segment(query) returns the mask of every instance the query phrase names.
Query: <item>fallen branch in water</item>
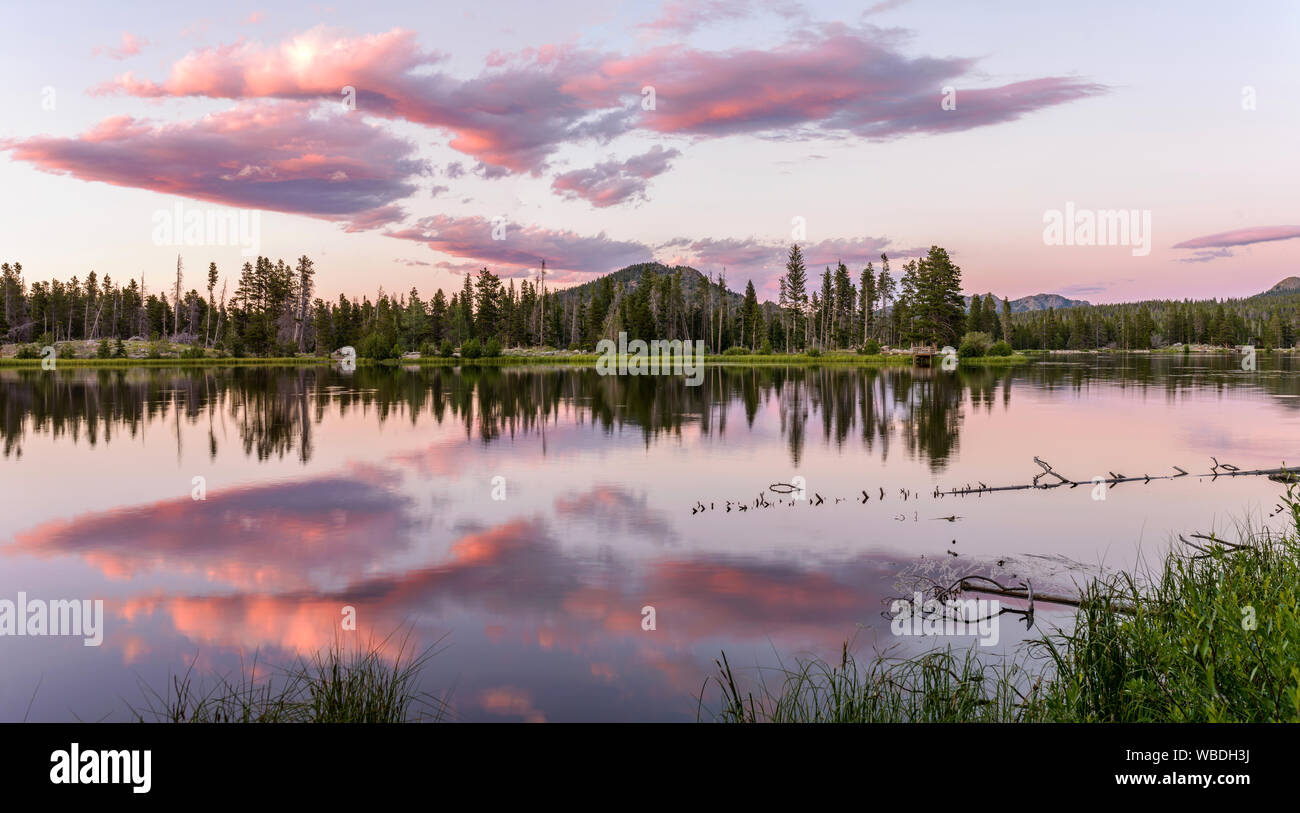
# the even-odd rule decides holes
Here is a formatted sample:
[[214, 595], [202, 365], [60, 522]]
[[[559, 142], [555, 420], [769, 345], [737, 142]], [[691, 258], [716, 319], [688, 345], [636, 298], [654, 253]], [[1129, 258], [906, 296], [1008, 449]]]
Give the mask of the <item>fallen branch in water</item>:
[[[1189, 472], [1178, 466], [1173, 466], [1177, 474], [1152, 476], [1148, 474], [1130, 477], [1109, 470], [1109, 478], [1098, 477], [1081, 481], [1073, 480], [1059, 473], [1048, 463], [1035, 456], [1032, 461], [1044, 470], [1035, 476], [1031, 483], [1005, 486], [988, 486], [982, 483], [974, 487], [967, 485], [962, 488], [953, 488], [946, 491], [936, 489], [933, 496], [939, 497], [947, 495], [960, 496], [990, 492], [1036, 489], [1051, 489], [1066, 486], [1073, 488], [1085, 484], [1105, 485], [1109, 488], [1122, 483], [1139, 482], [1148, 483], [1153, 480], [1170, 480], [1189, 476]], [[1261, 476], [1280, 482], [1296, 482], [1297, 475], [1285, 466], [1272, 469], [1260, 469], [1244, 471], [1233, 465], [1219, 462], [1217, 458], [1211, 457], [1214, 464], [1209, 472], [1197, 476], [1216, 480], [1220, 477]], [[1057, 478], [1057, 482], [1039, 483], [1040, 479], [1048, 475]]]
[[[1028, 483], [992, 487], [981, 481], [945, 490], [935, 486], [929, 497], [936, 499], [951, 496], [981, 495], [996, 492], [1037, 489], [1075, 488], [1081, 485], [1105, 485], [1108, 489], [1123, 483], [1139, 482], [1148, 483], [1154, 480], [1170, 480], [1193, 476], [1185, 469], [1176, 465], [1172, 466], [1177, 474], [1128, 476], [1109, 470], [1108, 476], [1075, 481], [1055, 470], [1049, 463], [1034, 455], [1033, 462], [1043, 469]], [[792, 508], [800, 504], [816, 507], [825, 504], [829, 499], [816, 492], [808, 496], [804, 485], [779, 482], [768, 485], [751, 503], [744, 500], [728, 500], [723, 502], [726, 513], [731, 513], [734, 505], [740, 513], [753, 509], [783, 506]], [[1239, 477], [1264, 476], [1275, 482], [1293, 484], [1300, 482], [1300, 478], [1295, 471], [1285, 466], [1268, 469], [1243, 470], [1210, 457], [1214, 463], [1210, 471], [1196, 476], [1214, 481], [1221, 477]], [[887, 493], [884, 487], [877, 487], [878, 496], [874, 496], [865, 488], [859, 490], [860, 497], [831, 496], [831, 504], [854, 502], [865, 505], [875, 499], [880, 502], [886, 501]], [[698, 499], [690, 510], [693, 515], [716, 510], [716, 502], [705, 503]], [[904, 502], [923, 498], [922, 492], [900, 487], [898, 492]], [[960, 515], [933, 518], [956, 522]], [[768, 500], [767, 492], [789, 499]], [[1056, 477], [1056, 482], [1040, 482], [1042, 477]], [[1287, 510], [1279, 505], [1273, 515]]]

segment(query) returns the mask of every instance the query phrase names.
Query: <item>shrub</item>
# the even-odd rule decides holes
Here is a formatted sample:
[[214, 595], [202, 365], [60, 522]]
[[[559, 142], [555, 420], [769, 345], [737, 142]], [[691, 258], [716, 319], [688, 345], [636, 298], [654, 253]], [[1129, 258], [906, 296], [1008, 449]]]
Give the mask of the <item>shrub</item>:
[[118, 358], [125, 358], [127, 354], [125, 345], [122, 339], [118, 337], [115, 343], [113, 351], [113, 357]]
[[203, 347], [196, 345], [191, 345], [180, 353], [180, 358], [185, 359], [201, 359], [206, 357], [206, 353]]
[[373, 333], [366, 336], [361, 342], [357, 349], [359, 357], [375, 360], [380, 360], [392, 358], [393, 346], [386, 343], [378, 334]]
[[472, 338], [462, 343], [461, 350], [461, 357], [467, 359], [476, 359], [480, 357], [482, 353], [482, 348], [477, 338]]
[[745, 355], [749, 353], [748, 349], [740, 346], [734, 346], [726, 349], [722, 354], [725, 356]]
[[430, 341], [427, 341], [420, 345], [419, 352], [421, 358], [429, 358], [437, 355], [437, 350], [434, 344]]
[[454, 347], [449, 339], [444, 339], [439, 349], [439, 355], [445, 358], [451, 358], [454, 354]]
[[493, 337], [488, 340], [484, 349], [483, 354], [485, 357], [492, 358], [499, 357], [502, 352], [502, 348], [498, 339]]
[[97, 358], [104, 359], [110, 358], [112, 351], [111, 346], [107, 338], [103, 338], [98, 342], [96, 354]]
[[771, 355], [773, 351], [770, 339], [764, 339], [761, 347], [758, 352], [762, 355]]
[[27, 344], [19, 346], [15, 357], [18, 359], [36, 359], [41, 357], [39, 345], [34, 344]]
[[64, 342], [59, 345], [57, 349], [57, 354], [59, 358], [64, 358], [73, 359], [78, 357], [76, 351], [78, 348], [76, 344], [72, 342]]
[[878, 341], [874, 339], [869, 339], [858, 349], [858, 353], [864, 355], [879, 355], [881, 352], [881, 347]]
[[998, 357], [1005, 357], [1013, 355], [1013, 349], [1009, 343], [1003, 340], [999, 340], [992, 345], [987, 351], [988, 355]]
[[157, 359], [162, 358], [162, 351], [164, 348], [164, 343], [160, 340], [155, 339], [149, 343], [149, 347], [147, 357], [151, 359]]
[[819, 357], [821, 354], [821, 349], [815, 346], [807, 349], [806, 354], [811, 357]]
[[987, 333], [979, 332], [968, 332], [961, 340], [958, 350], [959, 357], [964, 358], [985, 356], [993, 342], [991, 337]]

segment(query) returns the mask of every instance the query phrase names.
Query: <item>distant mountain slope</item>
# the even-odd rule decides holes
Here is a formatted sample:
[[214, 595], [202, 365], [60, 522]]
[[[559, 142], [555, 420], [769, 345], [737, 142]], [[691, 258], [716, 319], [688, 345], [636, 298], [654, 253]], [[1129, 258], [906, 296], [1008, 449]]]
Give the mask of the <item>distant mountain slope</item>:
[[1257, 296], [1284, 295], [1300, 293], [1300, 277], [1294, 276], [1289, 276], [1276, 284], [1268, 290], [1256, 295]]
[[[1090, 302], [1083, 300], [1074, 300], [1055, 294], [1039, 294], [1019, 298], [1010, 301], [1012, 313], [1046, 310], [1050, 308], [1059, 310], [1068, 308], [1090, 306]], [[1001, 313], [1002, 302], [1001, 298], [995, 296], [998, 312]], [[969, 309], [971, 295], [964, 297], [966, 308]]]
[[[603, 277], [607, 275], [616, 286], [621, 283], [630, 289], [636, 287], [644, 273], [651, 271], [660, 274], [667, 274], [679, 269], [682, 273], [682, 287], [684, 299], [690, 303], [704, 284], [709, 281], [703, 273], [689, 266], [670, 267], [656, 262], [631, 265], [585, 283], [567, 288], [556, 293], [562, 301], [579, 294], [589, 300]], [[743, 301], [743, 293], [739, 293], [728, 286], [728, 302], [737, 304]]]
[[1011, 301], [1012, 313], [1028, 311], [1046, 310], [1050, 308], [1059, 309], [1088, 306], [1092, 303], [1085, 300], [1074, 300], [1055, 294], [1039, 294], [1020, 298]]

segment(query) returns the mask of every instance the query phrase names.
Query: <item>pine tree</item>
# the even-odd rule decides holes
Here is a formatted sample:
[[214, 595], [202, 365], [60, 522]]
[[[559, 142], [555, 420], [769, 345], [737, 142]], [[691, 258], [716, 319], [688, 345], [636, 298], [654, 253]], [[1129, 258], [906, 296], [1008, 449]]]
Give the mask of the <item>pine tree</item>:
[[992, 337], [996, 337], [999, 331], [999, 321], [996, 306], [996, 302], [994, 296], [990, 293], [986, 293], [983, 302], [983, 314], [981, 320], [981, 329]]
[[[785, 278], [788, 304], [793, 316], [792, 332], [798, 335], [800, 321], [803, 316], [808, 298], [806, 288], [806, 272], [802, 252], [797, 243], [791, 246], [787, 260]], [[808, 328], [805, 318], [804, 335], [804, 346], [807, 346]]]
[[502, 290], [499, 278], [493, 274], [484, 266], [478, 274], [477, 287], [474, 297], [475, 307], [477, 312], [475, 328], [477, 336], [484, 341], [499, 334]]
[[756, 334], [761, 316], [754, 286], [752, 280], [747, 282], [742, 309], [742, 343], [747, 341], [750, 348], [755, 350], [759, 345]]
[[869, 261], [860, 276], [860, 289], [859, 293], [861, 304], [862, 340], [863, 346], [869, 341], [871, 325], [877, 294], [877, 289], [873, 264]]
[[474, 293], [472, 275], [467, 270], [464, 276], [464, 283], [459, 298], [459, 312], [458, 316], [459, 336], [459, 341], [463, 343], [476, 336], [474, 314], [473, 310], [474, 304]]
[[[881, 257], [882, 267], [877, 280], [876, 290], [881, 304], [882, 315], [888, 312], [889, 304], [894, 298], [896, 290], [896, 282], [890, 273], [888, 255], [882, 252]], [[892, 327], [888, 336], [882, 326], [881, 337], [888, 345], [897, 341], [897, 334]], [[890, 320], [897, 324], [901, 321], [901, 316]]]
[[967, 332], [980, 332], [984, 330], [983, 323], [983, 301], [979, 293], [972, 296], [969, 308], [969, 313], [967, 321]]

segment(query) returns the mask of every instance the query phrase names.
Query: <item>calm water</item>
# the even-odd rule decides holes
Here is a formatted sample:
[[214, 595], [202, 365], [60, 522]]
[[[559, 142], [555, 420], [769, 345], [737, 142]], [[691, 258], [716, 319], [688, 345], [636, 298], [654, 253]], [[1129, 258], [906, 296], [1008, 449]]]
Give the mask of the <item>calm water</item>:
[[[860, 653], [915, 650], [936, 640], [894, 637], [881, 613], [917, 578], [993, 572], [1061, 590], [1100, 568], [1123, 568], [1166, 547], [1175, 533], [1229, 528], [1246, 519], [1265, 523], [1284, 488], [1261, 477], [1117, 485], [1099, 502], [1088, 487], [934, 499], [934, 489], [1030, 482], [1035, 454], [1071, 478], [1209, 471], [1212, 456], [1246, 469], [1300, 460], [1300, 377], [1294, 359], [1262, 359], [1259, 372], [1242, 372], [1234, 359], [1130, 356], [944, 374], [898, 369], [712, 367], [699, 388], [670, 377], [600, 377], [592, 370], [309, 369], [0, 371], [0, 435], [4, 509], [0, 516], [0, 598], [103, 598], [106, 633], [98, 649], [69, 638], [0, 637], [0, 720], [126, 719], [144, 683], [159, 688], [194, 661], [198, 673], [238, 672], [241, 658], [279, 663], [317, 651], [340, 635], [341, 607], [355, 606], [361, 635], [405, 629], [422, 645], [443, 642], [424, 674], [425, 689], [450, 696], [455, 720], [692, 720], [703, 680], [720, 650], [750, 674], [782, 657], [835, 654], [852, 637]], [[821, 505], [795, 504], [766, 488], [797, 476]], [[1012, 648], [1025, 632], [1004, 616], [998, 650]], [[655, 607], [656, 630], [642, 630], [642, 607]], [[205, 477], [206, 500], [192, 500], [193, 479]], [[1040, 624], [1069, 619], [1040, 608]], [[969, 647], [973, 637], [938, 640]], [[772, 507], [753, 507], [761, 492]]]

